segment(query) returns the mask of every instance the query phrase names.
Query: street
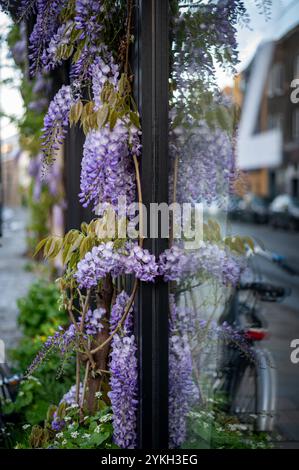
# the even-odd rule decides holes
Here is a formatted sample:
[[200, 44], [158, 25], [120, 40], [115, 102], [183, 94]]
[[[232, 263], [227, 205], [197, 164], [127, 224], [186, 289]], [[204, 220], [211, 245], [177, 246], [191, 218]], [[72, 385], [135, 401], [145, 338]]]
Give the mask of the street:
[[[257, 257], [255, 267], [262, 275], [264, 280], [268, 281], [278, 286], [288, 287], [292, 289], [292, 294], [281, 303], [263, 303], [263, 313], [268, 323], [269, 331], [269, 337], [264, 341], [262, 346], [270, 350], [276, 363], [278, 380], [278, 405], [277, 428], [286, 442], [282, 443], [282, 447], [299, 448], [299, 364], [292, 364], [290, 357], [291, 351], [290, 344], [293, 339], [299, 338], [299, 277], [289, 275], [276, 266], [261, 257]], [[232, 228], [232, 234], [247, 235], [262, 243], [267, 249], [285, 256], [289, 264], [294, 267], [299, 267], [299, 233], [289, 232], [262, 225], [256, 225], [233, 223]]]

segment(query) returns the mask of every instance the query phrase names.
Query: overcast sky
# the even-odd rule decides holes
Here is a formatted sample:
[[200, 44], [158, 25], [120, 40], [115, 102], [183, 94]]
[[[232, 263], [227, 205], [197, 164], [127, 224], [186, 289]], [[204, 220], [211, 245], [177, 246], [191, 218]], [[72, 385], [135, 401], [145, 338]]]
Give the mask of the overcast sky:
[[[238, 37], [240, 56], [240, 64], [238, 68], [241, 70], [251, 59], [259, 43], [263, 40], [273, 36], [284, 22], [284, 27], [293, 20], [293, 13], [289, 19], [287, 13], [292, 6], [295, 7], [299, 15], [299, 0], [273, 0], [273, 5], [271, 18], [268, 22], [263, 15], [258, 14], [255, 4], [255, 0], [245, 0], [251, 19], [251, 29], [238, 27]], [[2, 86], [0, 93], [0, 106], [5, 113], [13, 114], [18, 116], [22, 116], [22, 100], [18, 91], [8, 86]], [[9, 66], [9, 62], [6, 58], [7, 54], [7, 48], [3, 45], [0, 56], [2, 78], [8, 77], [12, 72]], [[1, 118], [2, 137], [13, 135], [16, 131], [14, 125], [10, 124], [6, 118]], [[221, 69], [217, 70], [218, 83], [221, 88], [226, 85], [232, 83], [232, 76], [226, 75]], [[6, 16], [0, 12], [0, 29], [1, 33], [7, 29], [8, 20]]]

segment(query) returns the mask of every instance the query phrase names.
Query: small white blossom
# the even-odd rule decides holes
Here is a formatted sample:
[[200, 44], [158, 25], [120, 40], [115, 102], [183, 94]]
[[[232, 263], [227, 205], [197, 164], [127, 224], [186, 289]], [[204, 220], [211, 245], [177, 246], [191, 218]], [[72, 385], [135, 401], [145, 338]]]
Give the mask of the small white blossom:
[[26, 430], [32, 426], [29, 424], [24, 424], [22, 427], [23, 430]]
[[56, 434], [56, 438], [59, 439], [63, 438], [64, 435], [63, 432], [60, 432]]
[[77, 438], [79, 434], [78, 431], [75, 431], [71, 433], [71, 437], [75, 439]]
[[67, 440], [65, 439], [64, 439], [61, 444], [64, 445], [68, 444], [67, 443]]
[[84, 435], [83, 433], [83, 438], [87, 438], [86, 439], [90, 438], [90, 434], [89, 433], [85, 433]]
[[99, 391], [95, 393], [95, 397], [97, 398], [101, 398], [102, 394], [103, 393]]
[[100, 418], [100, 422], [103, 423], [107, 422], [111, 420], [112, 420], [112, 414], [107, 414], [105, 415]]

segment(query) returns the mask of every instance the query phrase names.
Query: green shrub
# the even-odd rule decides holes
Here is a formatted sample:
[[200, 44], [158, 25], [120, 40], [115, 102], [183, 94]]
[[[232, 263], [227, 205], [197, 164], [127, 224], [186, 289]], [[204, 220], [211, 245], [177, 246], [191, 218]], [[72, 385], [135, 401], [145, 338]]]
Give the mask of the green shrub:
[[[57, 353], [48, 357], [34, 373], [34, 377], [30, 377], [21, 382], [15, 401], [2, 401], [1, 405], [6, 417], [8, 438], [5, 443], [1, 443], [0, 446], [15, 447], [17, 443], [21, 446], [26, 446], [28, 441], [28, 433], [25, 429], [43, 423], [46, 417], [49, 406], [58, 404], [61, 398], [75, 382], [74, 369], [74, 357], [64, 359]], [[42, 347], [48, 336], [53, 335], [59, 325], [65, 326], [68, 322], [66, 312], [58, 310], [59, 298], [59, 291], [55, 284], [43, 280], [34, 283], [25, 297], [19, 299], [18, 304], [20, 312], [18, 322], [24, 334], [16, 348], [9, 351], [8, 354], [13, 365], [14, 373], [24, 374]]]
[[18, 318], [18, 322], [23, 331], [24, 335], [31, 337], [38, 335], [48, 335], [51, 330], [56, 329], [58, 325], [65, 325], [67, 322], [67, 316], [65, 311], [59, 311], [58, 307], [60, 295], [58, 288], [54, 283], [50, 283], [44, 280], [41, 280], [34, 283], [30, 288], [28, 293], [25, 297], [18, 299], [18, 306], [20, 313]]

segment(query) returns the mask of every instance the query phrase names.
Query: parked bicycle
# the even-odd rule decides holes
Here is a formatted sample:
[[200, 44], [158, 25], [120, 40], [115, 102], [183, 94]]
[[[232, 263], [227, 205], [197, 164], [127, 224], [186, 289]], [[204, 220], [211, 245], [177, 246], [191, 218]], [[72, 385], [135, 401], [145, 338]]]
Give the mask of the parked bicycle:
[[[274, 430], [277, 395], [277, 386], [276, 369], [272, 354], [258, 344], [267, 336], [267, 323], [261, 311], [260, 302], [280, 302], [291, 293], [290, 289], [263, 282], [247, 282], [239, 285], [234, 292], [227, 308], [219, 320], [220, 325], [225, 322], [233, 327], [248, 344], [248, 354], [229, 342], [221, 346], [220, 357], [214, 389], [226, 396], [226, 410], [231, 414], [237, 416], [239, 420], [257, 431], [270, 432]], [[255, 253], [278, 265], [289, 274], [298, 275], [296, 270], [289, 266], [285, 258], [267, 250], [256, 249]]]
[[0, 364], [0, 442], [5, 444], [7, 440], [6, 425], [6, 418], [3, 412], [2, 405], [6, 400], [15, 400], [17, 393], [19, 384], [22, 380], [22, 376], [12, 373], [9, 368], [6, 364]]

